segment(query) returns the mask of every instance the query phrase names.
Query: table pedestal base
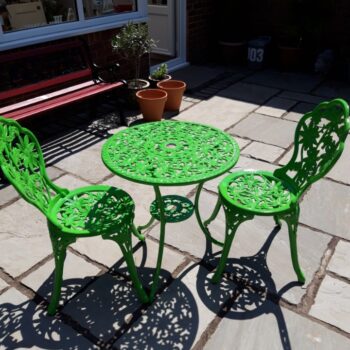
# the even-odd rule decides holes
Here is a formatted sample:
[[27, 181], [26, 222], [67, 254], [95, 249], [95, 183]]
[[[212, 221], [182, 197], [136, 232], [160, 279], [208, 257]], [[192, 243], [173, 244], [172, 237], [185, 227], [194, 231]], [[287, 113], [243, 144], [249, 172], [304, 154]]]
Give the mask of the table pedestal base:
[[[182, 196], [174, 195], [167, 195], [162, 197], [163, 206], [164, 210], [165, 222], [169, 223], [180, 222], [185, 220], [189, 218], [193, 214], [194, 210], [194, 204], [187, 198]], [[150, 208], [150, 212], [153, 218], [157, 219], [159, 221], [161, 220], [160, 216], [160, 212], [159, 205], [157, 200], [152, 202]]]

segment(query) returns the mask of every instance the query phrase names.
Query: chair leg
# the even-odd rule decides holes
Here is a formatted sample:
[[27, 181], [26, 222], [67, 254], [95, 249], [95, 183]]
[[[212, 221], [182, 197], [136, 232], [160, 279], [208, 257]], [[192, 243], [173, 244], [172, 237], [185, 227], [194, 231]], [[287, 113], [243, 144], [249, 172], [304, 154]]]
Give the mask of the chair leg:
[[282, 225], [280, 218], [276, 215], [275, 214], [274, 219], [276, 226], [281, 227]]
[[212, 283], [218, 283], [220, 280], [225, 267], [228, 255], [236, 232], [240, 224], [247, 220], [251, 220], [255, 215], [247, 215], [243, 213], [237, 212], [232, 208], [227, 208], [226, 209], [224, 205], [226, 219], [225, 240], [220, 260], [217, 268], [212, 279]]
[[218, 199], [214, 209], [212, 213], [208, 219], [203, 223], [204, 226], [208, 226], [217, 216], [219, 212], [222, 205], [220, 197], [218, 195]]
[[281, 217], [284, 221], [285, 220], [288, 226], [289, 237], [290, 243], [290, 249], [293, 267], [296, 274], [299, 282], [301, 283], [305, 283], [305, 276], [300, 266], [298, 257], [297, 246], [297, 233], [299, 213], [299, 206], [297, 206], [294, 211], [291, 212]]
[[131, 235], [124, 232], [119, 234], [118, 233], [111, 235], [102, 235], [102, 239], [107, 239], [115, 241], [119, 246], [125, 259], [130, 276], [139, 299], [143, 303], [148, 303], [149, 299], [146, 293], [138, 276], [132, 252], [132, 246]]
[[57, 307], [60, 297], [61, 293], [61, 289], [63, 274], [64, 263], [66, 256], [66, 250], [68, 246], [77, 240], [73, 237], [63, 237], [56, 233], [50, 232], [50, 236], [54, 253], [55, 263], [54, 282], [54, 286], [52, 295], [48, 309], [48, 314], [53, 316], [56, 312]]

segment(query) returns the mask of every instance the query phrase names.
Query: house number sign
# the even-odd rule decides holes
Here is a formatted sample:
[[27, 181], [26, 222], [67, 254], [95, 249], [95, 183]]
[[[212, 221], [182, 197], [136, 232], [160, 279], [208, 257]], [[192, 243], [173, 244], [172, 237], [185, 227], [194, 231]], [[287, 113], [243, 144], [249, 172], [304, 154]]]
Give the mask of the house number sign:
[[259, 63], [263, 61], [264, 54], [264, 50], [263, 48], [259, 48], [249, 47], [248, 50], [248, 60], [251, 62], [257, 62]]

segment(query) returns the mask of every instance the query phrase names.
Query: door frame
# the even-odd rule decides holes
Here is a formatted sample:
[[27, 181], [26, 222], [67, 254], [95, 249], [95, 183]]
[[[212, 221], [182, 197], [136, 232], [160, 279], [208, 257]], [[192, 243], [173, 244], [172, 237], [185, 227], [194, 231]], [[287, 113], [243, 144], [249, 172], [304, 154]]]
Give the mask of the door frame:
[[[176, 0], [175, 7], [175, 23], [177, 32], [175, 36], [175, 48], [177, 57], [173, 58], [166, 62], [168, 66], [168, 70], [171, 71], [187, 66], [189, 64], [186, 59], [187, 51], [186, 46], [187, 48], [187, 4], [187, 0]], [[160, 65], [155, 65], [150, 67], [152, 71]]]

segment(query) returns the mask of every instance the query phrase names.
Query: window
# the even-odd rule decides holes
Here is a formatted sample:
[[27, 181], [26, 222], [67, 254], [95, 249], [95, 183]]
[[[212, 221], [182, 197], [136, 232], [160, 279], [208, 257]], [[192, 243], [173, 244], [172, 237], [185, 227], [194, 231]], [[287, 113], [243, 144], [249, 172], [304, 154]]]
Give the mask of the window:
[[144, 20], [146, 15], [146, 7], [141, 0], [27, 0], [0, 0], [0, 47], [5, 44], [8, 48], [21, 46], [21, 43], [26, 44], [35, 43], [51, 39], [57, 39], [69, 36], [83, 34], [90, 32], [118, 27], [130, 20]]

